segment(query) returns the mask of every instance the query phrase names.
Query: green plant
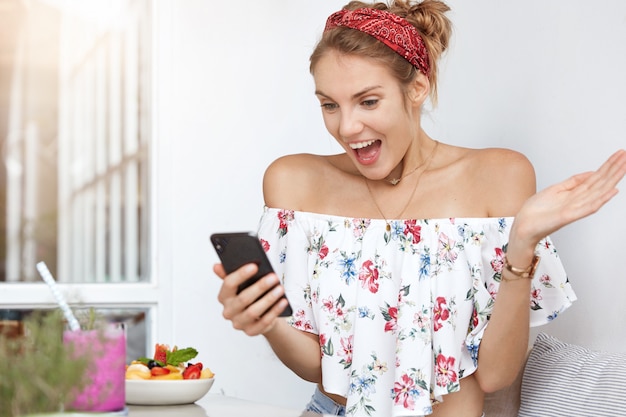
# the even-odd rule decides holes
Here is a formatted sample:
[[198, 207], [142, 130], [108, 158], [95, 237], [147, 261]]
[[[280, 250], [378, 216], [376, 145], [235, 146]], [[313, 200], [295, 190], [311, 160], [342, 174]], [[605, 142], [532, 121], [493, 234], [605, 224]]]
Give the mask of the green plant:
[[75, 355], [71, 348], [63, 343], [64, 322], [58, 311], [50, 312], [35, 312], [24, 320], [25, 336], [10, 339], [0, 334], [0, 417], [11, 417], [24, 416], [32, 413], [53, 412], [62, 410], [64, 405], [71, 402], [74, 394], [85, 385], [85, 372], [89, 364], [89, 357]]
[[102, 330], [103, 325], [107, 323], [105, 316], [92, 307], [88, 308], [84, 308], [76, 309], [74, 311], [77, 319], [80, 324], [82, 330]]

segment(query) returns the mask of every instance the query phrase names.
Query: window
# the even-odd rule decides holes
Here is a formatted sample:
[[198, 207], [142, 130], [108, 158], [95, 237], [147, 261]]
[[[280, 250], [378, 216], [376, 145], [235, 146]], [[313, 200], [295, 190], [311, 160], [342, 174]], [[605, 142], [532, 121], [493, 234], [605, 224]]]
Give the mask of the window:
[[95, 307], [131, 321], [144, 318], [148, 325], [144, 345], [153, 332], [164, 291], [151, 274], [153, 197], [151, 180], [153, 145], [151, 127], [153, 3], [149, 0], [35, 0], [30, 2], [3, 0], [0, 9], [0, 136], [3, 162], [0, 172], [0, 208], [5, 212], [0, 221], [0, 308], [47, 308], [55, 303], [37, 273], [36, 262], [45, 261], [71, 303]]

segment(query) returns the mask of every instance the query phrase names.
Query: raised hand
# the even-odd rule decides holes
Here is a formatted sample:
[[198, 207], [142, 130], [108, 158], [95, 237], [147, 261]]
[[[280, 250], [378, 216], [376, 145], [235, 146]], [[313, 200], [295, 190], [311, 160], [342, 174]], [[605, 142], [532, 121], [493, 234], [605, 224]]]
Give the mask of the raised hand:
[[596, 171], [583, 173], [575, 175], [564, 181], [551, 186], [532, 196], [522, 206], [515, 219], [515, 226], [517, 237], [525, 241], [537, 243], [544, 237], [571, 223], [595, 213], [607, 202], [618, 193], [617, 185], [626, 174], [626, 150], [621, 149], [616, 152]]

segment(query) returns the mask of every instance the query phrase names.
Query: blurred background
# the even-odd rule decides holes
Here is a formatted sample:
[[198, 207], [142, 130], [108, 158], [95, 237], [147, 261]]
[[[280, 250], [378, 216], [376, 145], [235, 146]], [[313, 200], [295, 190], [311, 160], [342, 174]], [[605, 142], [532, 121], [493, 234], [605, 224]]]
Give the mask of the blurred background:
[[[65, 284], [103, 284], [123, 290], [118, 284], [150, 282], [150, 217], [146, 208], [150, 198], [149, 182], [150, 104], [151, 11], [149, 1], [126, 1], [0, 0], [0, 145], [2, 160], [0, 172], [0, 290], [5, 296], [11, 284], [42, 283], [35, 269], [36, 262], [44, 261], [59, 281]], [[127, 320], [137, 348], [143, 354], [146, 349], [145, 318], [149, 308], [123, 303], [115, 307], [116, 299], [108, 298], [97, 303], [104, 313], [118, 320]], [[4, 300], [21, 309], [46, 307], [45, 297], [17, 297]], [[90, 294], [100, 291], [101, 286], [72, 287], [74, 301], [91, 306]]]
[[[301, 152], [329, 154], [340, 150], [324, 129], [307, 61], [328, 15], [346, 3], [338, 0], [245, 0], [234, 2], [206, 0], [0, 0], [0, 309], [28, 311], [55, 307], [55, 300], [35, 269], [36, 262], [45, 261], [71, 304], [77, 309], [95, 307], [112, 319], [129, 323], [129, 358], [151, 354], [155, 342], [198, 348], [200, 360], [217, 374], [213, 392], [298, 408], [306, 404], [313, 386], [301, 381], [277, 360], [262, 337], [250, 338], [236, 331], [223, 318], [216, 298], [220, 283], [211, 268], [217, 260], [207, 237], [214, 232], [255, 230], [263, 207], [261, 180], [265, 167], [282, 154]], [[601, 0], [592, 4], [581, 0], [473, 1], [449, 0], [454, 30], [452, 45], [441, 63], [438, 107], [426, 106], [423, 123], [430, 136], [459, 146], [512, 148], [526, 154], [536, 167], [539, 189], [579, 172], [597, 168], [615, 149], [626, 146], [626, 3], [621, 0]], [[626, 344], [626, 254], [624, 249], [626, 198], [623, 192], [598, 214], [554, 234], [553, 238], [580, 300], [550, 325], [535, 329], [591, 348], [624, 351]]]

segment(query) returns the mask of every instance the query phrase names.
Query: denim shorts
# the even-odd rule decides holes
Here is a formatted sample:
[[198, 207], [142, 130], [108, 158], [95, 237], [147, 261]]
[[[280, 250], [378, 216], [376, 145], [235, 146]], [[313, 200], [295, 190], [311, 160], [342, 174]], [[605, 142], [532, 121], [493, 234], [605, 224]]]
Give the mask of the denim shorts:
[[345, 406], [337, 403], [323, 393], [316, 387], [315, 391], [310, 401], [305, 410], [305, 411], [312, 412], [320, 414], [338, 416], [345, 416]]
[[[311, 412], [324, 415], [345, 416], [345, 406], [339, 404], [324, 394], [316, 387], [315, 391], [310, 401], [305, 410], [305, 412]], [[481, 417], [485, 417], [484, 412]]]

